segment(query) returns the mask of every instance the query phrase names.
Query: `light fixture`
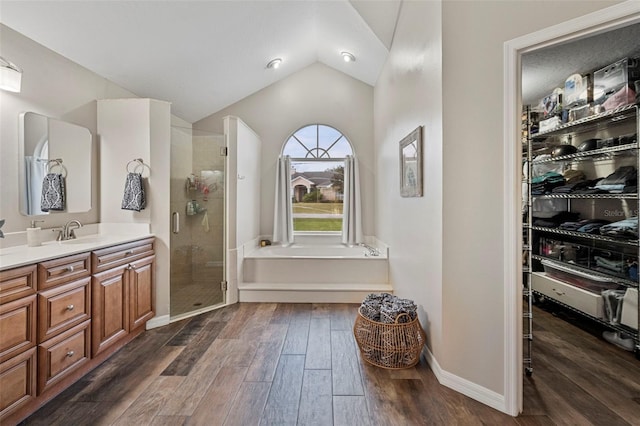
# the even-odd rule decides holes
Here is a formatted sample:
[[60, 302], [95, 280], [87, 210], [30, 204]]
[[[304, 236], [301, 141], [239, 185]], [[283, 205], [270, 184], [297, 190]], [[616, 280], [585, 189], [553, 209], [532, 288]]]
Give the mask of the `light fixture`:
[[21, 85], [22, 69], [16, 65], [0, 56], [0, 88], [7, 91], [19, 93], [21, 89]]
[[355, 56], [351, 53], [346, 51], [342, 51], [341, 54], [345, 62], [355, 62], [356, 60]]
[[267, 70], [268, 69], [278, 69], [282, 62], [282, 59], [280, 58], [276, 58], [272, 60], [266, 65]]

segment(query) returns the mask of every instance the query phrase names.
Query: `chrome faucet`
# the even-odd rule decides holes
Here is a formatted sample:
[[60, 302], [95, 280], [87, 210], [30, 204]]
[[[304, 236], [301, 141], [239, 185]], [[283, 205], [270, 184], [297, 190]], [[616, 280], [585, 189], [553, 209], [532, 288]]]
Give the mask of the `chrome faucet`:
[[54, 228], [51, 230], [59, 232], [56, 241], [63, 241], [76, 238], [75, 229], [80, 229], [83, 225], [77, 220], [72, 220], [68, 222], [61, 228]]

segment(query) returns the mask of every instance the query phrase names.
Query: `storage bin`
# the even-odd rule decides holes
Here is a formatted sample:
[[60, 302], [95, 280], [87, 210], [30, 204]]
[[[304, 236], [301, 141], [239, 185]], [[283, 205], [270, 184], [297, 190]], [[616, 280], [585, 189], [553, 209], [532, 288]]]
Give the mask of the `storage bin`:
[[562, 124], [560, 117], [553, 117], [548, 119], [540, 121], [539, 126], [539, 130], [540, 132], [544, 132], [549, 131], [554, 129]]
[[363, 359], [370, 364], [387, 369], [400, 369], [414, 367], [419, 361], [421, 352], [426, 340], [426, 336], [417, 317], [407, 322], [400, 321], [410, 319], [409, 315], [404, 313], [399, 315], [395, 323], [391, 324], [374, 321], [365, 317], [359, 309], [354, 326], [354, 335]]
[[608, 66], [594, 72], [594, 83], [593, 94], [594, 102], [598, 104], [602, 104], [611, 96], [620, 91], [623, 87], [630, 88], [634, 81], [640, 79], [640, 59], [636, 58], [624, 58]]
[[540, 255], [561, 261], [571, 263], [585, 267], [589, 267], [591, 258], [590, 253], [590, 247], [574, 243], [571, 243], [549, 238], [542, 237], [540, 241]]
[[592, 113], [592, 107], [589, 103], [581, 106], [569, 109], [568, 121], [571, 122], [584, 118], [589, 117]]
[[564, 103], [564, 108], [572, 108], [581, 106], [586, 104], [592, 100], [592, 87], [589, 75], [573, 74], [565, 82], [563, 97]]
[[547, 273], [537, 272], [532, 274], [532, 280], [531, 285], [533, 290], [596, 318], [603, 318], [603, 299], [599, 293], [588, 291], [565, 282], [552, 276]]
[[624, 287], [617, 283], [614, 277], [601, 276], [589, 273], [589, 271], [582, 271], [550, 261], [542, 260], [542, 265], [547, 276], [564, 282], [573, 286], [595, 294], [599, 296], [602, 290], [613, 289], [620, 289]]

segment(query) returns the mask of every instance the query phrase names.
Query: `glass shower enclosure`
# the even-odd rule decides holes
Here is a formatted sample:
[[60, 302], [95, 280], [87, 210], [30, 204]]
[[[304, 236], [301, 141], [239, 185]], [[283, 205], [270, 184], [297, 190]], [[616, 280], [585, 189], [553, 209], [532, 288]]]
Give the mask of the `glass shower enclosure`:
[[210, 310], [225, 303], [225, 192], [224, 182], [226, 161], [223, 151], [225, 144], [224, 136], [194, 129], [172, 126], [171, 135], [171, 175], [170, 198], [171, 214], [170, 317], [174, 320]]

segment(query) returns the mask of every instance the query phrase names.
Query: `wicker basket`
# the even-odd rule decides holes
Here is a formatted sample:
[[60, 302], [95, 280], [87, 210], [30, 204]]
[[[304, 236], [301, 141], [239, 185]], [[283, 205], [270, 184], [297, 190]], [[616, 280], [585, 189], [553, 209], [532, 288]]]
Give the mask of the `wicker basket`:
[[[400, 369], [412, 367], [418, 363], [422, 348], [426, 341], [426, 337], [417, 317], [412, 321], [407, 313], [399, 314], [395, 324], [390, 324], [373, 321], [363, 316], [359, 310], [354, 326], [354, 332], [355, 338], [364, 360], [373, 365], [388, 369]], [[400, 319], [404, 316], [409, 317], [409, 322], [400, 323]]]

